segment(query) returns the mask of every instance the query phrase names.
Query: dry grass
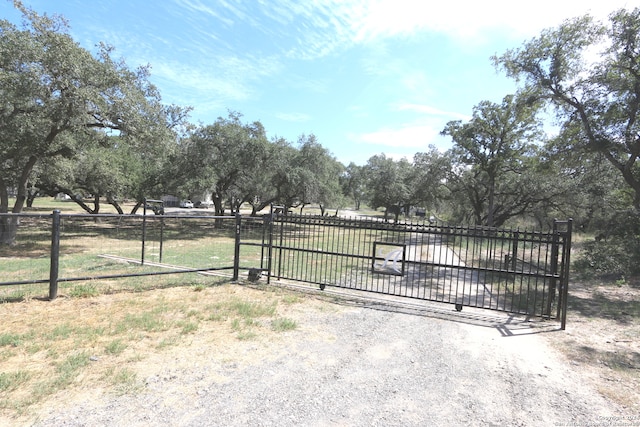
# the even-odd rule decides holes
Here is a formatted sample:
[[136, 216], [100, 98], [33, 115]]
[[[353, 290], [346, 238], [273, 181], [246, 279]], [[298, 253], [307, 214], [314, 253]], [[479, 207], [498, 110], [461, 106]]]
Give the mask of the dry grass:
[[80, 298], [62, 297], [52, 301], [34, 299], [0, 304], [0, 367], [0, 419], [11, 420], [28, 412], [59, 392], [83, 388], [111, 390], [116, 393], [127, 393], [135, 390], [142, 385], [136, 365], [149, 357], [188, 344], [196, 332], [220, 346], [225, 342], [264, 339], [296, 328], [296, 322], [285, 315], [289, 307], [302, 300], [298, 295], [280, 291], [261, 291], [230, 285], [208, 287], [202, 285], [151, 290], [134, 294], [126, 292]]
[[628, 409], [630, 413], [640, 413], [640, 321], [640, 288], [625, 283], [609, 284], [594, 282], [571, 282], [570, 287], [568, 305], [567, 330], [563, 333], [551, 334], [547, 336], [556, 348], [565, 355], [569, 363], [589, 377], [598, 391], [606, 397]]

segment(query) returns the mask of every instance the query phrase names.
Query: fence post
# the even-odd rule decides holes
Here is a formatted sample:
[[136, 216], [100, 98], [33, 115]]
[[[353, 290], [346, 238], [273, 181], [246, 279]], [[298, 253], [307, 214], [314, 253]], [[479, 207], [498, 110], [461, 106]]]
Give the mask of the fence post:
[[147, 200], [148, 199], [144, 198], [143, 218], [142, 229], [142, 236], [141, 261], [141, 265], [144, 265], [145, 257], [145, 250], [146, 228], [146, 221], [147, 213], [146, 215]]
[[551, 271], [550, 272], [551, 275], [549, 287], [549, 293], [547, 301], [546, 314], [548, 318], [551, 317], [551, 311], [552, 303], [556, 296], [557, 284], [557, 280], [556, 276], [558, 272], [559, 256], [559, 249], [560, 243], [558, 227], [559, 221], [554, 219], [553, 228], [550, 267]]
[[233, 275], [232, 280], [237, 281], [239, 277], [240, 252], [240, 241], [241, 219], [241, 214], [238, 212], [236, 212], [235, 217], [235, 237], [234, 260]]
[[60, 228], [60, 210], [53, 210], [52, 219], [52, 236], [51, 243], [50, 266], [49, 291], [49, 300], [53, 300], [57, 297], [58, 287], [59, 262]]
[[569, 219], [567, 222], [567, 227], [563, 247], [561, 283], [559, 307], [562, 309], [561, 320], [561, 330], [566, 330], [566, 320], [568, 304], [567, 300], [568, 294], [570, 259], [572, 235], [572, 224], [573, 220]]

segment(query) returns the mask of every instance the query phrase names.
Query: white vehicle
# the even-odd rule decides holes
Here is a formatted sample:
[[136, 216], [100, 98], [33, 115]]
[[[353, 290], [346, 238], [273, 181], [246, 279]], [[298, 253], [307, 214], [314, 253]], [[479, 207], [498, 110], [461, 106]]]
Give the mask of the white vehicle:
[[194, 204], [189, 200], [184, 200], [180, 202], [180, 207], [183, 208], [193, 208], [194, 206]]

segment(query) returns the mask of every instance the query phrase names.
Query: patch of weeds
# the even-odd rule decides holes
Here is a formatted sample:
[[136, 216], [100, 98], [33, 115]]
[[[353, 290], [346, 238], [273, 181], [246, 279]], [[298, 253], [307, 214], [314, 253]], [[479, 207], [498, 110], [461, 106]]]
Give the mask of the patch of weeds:
[[11, 348], [7, 349], [3, 349], [1, 352], [0, 350], [0, 362], [7, 360], [17, 355], [17, 352], [15, 351]]
[[73, 332], [73, 334], [79, 342], [88, 341], [95, 341], [102, 336], [105, 335], [105, 327], [77, 327]]
[[179, 341], [177, 337], [173, 336], [175, 337], [168, 337], [164, 338], [156, 345], [156, 349], [161, 349], [177, 345]]
[[198, 328], [198, 324], [194, 322], [186, 321], [180, 321], [182, 322], [178, 322], [178, 326], [182, 328], [181, 333], [182, 335], [188, 334], [192, 332], [195, 332]]
[[120, 354], [127, 348], [127, 344], [122, 341], [123, 340], [117, 339], [116, 339], [107, 344], [105, 348], [105, 352], [109, 354], [116, 355]]
[[109, 382], [114, 386], [114, 390], [117, 395], [122, 395], [132, 393], [138, 391], [140, 388], [140, 384], [138, 383], [137, 374], [133, 370], [126, 368], [122, 368], [116, 371], [111, 371], [109, 377]]
[[56, 392], [65, 388], [74, 381], [80, 370], [89, 364], [89, 356], [85, 351], [77, 354], [68, 356], [65, 360], [57, 364], [55, 369], [57, 376], [51, 380], [41, 382], [35, 385], [30, 397], [30, 405]]
[[0, 335], [0, 347], [4, 347], [6, 346], [13, 347], [17, 347], [27, 340], [30, 337], [25, 334], [13, 334], [5, 333]]
[[209, 315], [206, 320], [218, 322], [223, 321], [227, 318], [226, 317], [223, 313], [219, 312], [214, 312], [210, 314]]
[[147, 312], [135, 315], [136, 314], [128, 314], [116, 327], [116, 331], [120, 333], [130, 330], [142, 330], [148, 332], [158, 332], [167, 330], [168, 328], [166, 324], [155, 311], [153, 312]]
[[204, 290], [206, 288], [204, 284], [197, 284], [192, 287], [192, 288], [194, 292], [200, 292]]
[[241, 331], [242, 328], [240, 319], [234, 319], [232, 322], [231, 327], [233, 331], [237, 331], [237, 332]]
[[25, 349], [28, 354], [32, 355], [37, 353], [43, 349], [42, 345], [40, 344], [30, 344]]
[[291, 294], [287, 294], [282, 297], [282, 302], [288, 305], [291, 305], [296, 304], [301, 302], [301, 299], [299, 295]]
[[227, 317], [227, 311], [223, 309], [223, 304], [215, 304], [206, 306], [204, 311], [210, 313], [206, 319], [206, 320], [211, 321], [224, 321]]
[[294, 320], [286, 318], [280, 318], [274, 319], [271, 323], [271, 327], [274, 331], [278, 332], [282, 332], [296, 329], [298, 325]]
[[255, 332], [251, 331], [242, 331], [244, 332], [239, 332], [237, 335], [237, 339], [243, 341], [251, 340], [256, 338], [257, 336], [257, 334]]
[[200, 317], [200, 313], [198, 310], [192, 309], [188, 311], [185, 314], [186, 317], [191, 318], [189, 317], [194, 317], [198, 318]]
[[73, 333], [73, 328], [67, 323], [57, 326], [50, 332], [45, 336], [47, 339], [52, 340], [66, 339]]
[[100, 294], [98, 287], [94, 284], [90, 283], [88, 284], [77, 284], [71, 287], [67, 292], [68, 295], [73, 298], [85, 298], [92, 297], [96, 296]]
[[31, 378], [31, 374], [29, 372], [20, 370], [22, 371], [8, 372], [0, 372], [0, 392], [12, 391], [17, 389], [21, 385], [26, 382]]
[[240, 316], [246, 318], [251, 318], [267, 316], [272, 316], [275, 314], [276, 308], [275, 304], [267, 305], [242, 301], [235, 301], [230, 304], [230, 309]]
[[67, 379], [72, 380], [77, 374], [79, 370], [89, 364], [89, 355], [85, 352], [80, 353], [69, 356], [56, 366], [56, 371], [60, 376], [61, 379]]

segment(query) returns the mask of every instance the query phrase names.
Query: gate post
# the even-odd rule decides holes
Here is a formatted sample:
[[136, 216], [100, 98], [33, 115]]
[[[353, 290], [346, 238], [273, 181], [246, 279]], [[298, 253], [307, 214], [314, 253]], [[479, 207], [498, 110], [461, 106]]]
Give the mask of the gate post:
[[560, 300], [558, 303], [558, 308], [562, 310], [561, 315], [561, 330], [565, 330], [566, 326], [567, 304], [570, 260], [572, 233], [572, 224], [573, 220], [569, 219], [567, 222], [567, 229], [565, 233], [563, 248], [561, 269], [560, 282]]
[[552, 303], [556, 296], [557, 282], [556, 276], [558, 272], [558, 267], [559, 249], [560, 243], [558, 227], [559, 220], [554, 220], [553, 226], [552, 237], [551, 257], [550, 262], [551, 262], [550, 269], [551, 267], [550, 275], [551, 275], [546, 306], [546, 310], [542, 314], [544, 318], [545, 314], [549, 319], [551, 316]]
[[240, 248], [241, 213], [237, 212], [235, 214], [235, 239], [234, 258], [233, 275], [232, 280], [237, 281], [239, 277]]
[[53, 210], [52, 219], [52, 236], [51, 243], [50, 266], [49, 289], [49, 300], [53, 300], [57, 297], [58, 287], [59, 265], [60, 228], [60, 210]]
[[[268, 235], [267, 266], [267, 284], [270, 284], [271, 280], [271, 274], [273, 262], [273, 242], [274, 222], [274, 218], [273, 209], [271, 208], [270, 214], [264, 219], [263, 226], [267, 228]], [[263, 249], [264, 247], [264, 231], [263, 233]], [[262, 265], [262, 257], [261, 259], [261, 267]]]

